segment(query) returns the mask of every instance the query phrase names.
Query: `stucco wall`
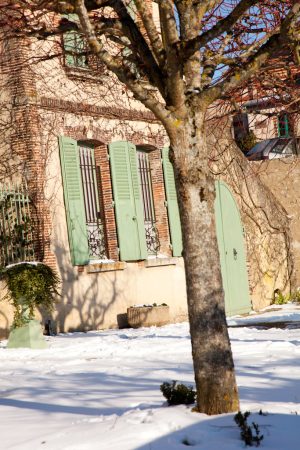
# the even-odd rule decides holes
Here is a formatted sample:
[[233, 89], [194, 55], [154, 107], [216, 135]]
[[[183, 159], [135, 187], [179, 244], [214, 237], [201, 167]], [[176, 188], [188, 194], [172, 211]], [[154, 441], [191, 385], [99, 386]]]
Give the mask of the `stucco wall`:
[[[126, 325], [126, 311], [129, 306], [135, 305], [168, 303], [170, 310], [171, 321], [178, 321], [186, 319], [186, 301], [184, 273], [182, 259], [170, 259], [170, 265], [161, 267], [145, 267], [145, 262], [135, 263], [124, 263], [123, 269], [104, 272], [97, 272], [97, 267], [86, 266], [84, 272], [78, 273], [76, 269], [70, 267], [65, 271], [59, 271], [63, 281], [63, 298], [57, 306], [57, 312], [54, 316], [61, 331], [79, 329], [95, 329], [122, 326]], [[94, 273], [87, 273], [94, 270]]]
[[[47, 154], [46, 175], [46, 206], [49, 210], [51, 219], [50, 240], [50, 252], [56, 256], [56, 266], [62, 281], [62, 300], [57, 305], [57, 312], [53, 316], [59, 330], [90, 329], [123, 326], [127, 307], [137, 304], [167, 303], [170, 307], [170, 316], [172, 321], [187, 319], [187, 313], [184, 270], [182, 258], [170, 258], [169, 235], [161, 229], [160, 238], [164, 240], [161, 244], [161, 250], [166, 258], [150, 258], [149, 261], [118, 263], [110, 265], [103, 264], [99, 270], [96, 266], [72, 267], [70, 256], [58, 145], [58, 135], [68, 135], [78, 139], [89, 138], [94, 142], [103, 141], [103, 163], [108, 166], [107, 151], [107, 143], [121, 139], [130, 140], [136, 144], [163, 147], [163, 135], [157, 124], [150, 124], [140, 121], [119, 121], [88, 114], [77, 116], [69, 112], [51, 111], [40, 110], [40, 118], [44, 135], [43, 140], [43, 155]], [[161, 211], [157, 210], [158, 204], [156, 200], [156, 215], [161, 217], [167, 213], [164, 202], [165, 194], [161, 191]], [[115, 247], [108, 256], [116, 261], [118, 258]], [[109, 219], [108, 230], [111, 236], [115, 226]], [[106, 199], [105, 210], [113, 209], [112, 202]], [[108, 188], [111, 192], [110, 179]], [[105, 169], [102, 165], [100, 172]]]

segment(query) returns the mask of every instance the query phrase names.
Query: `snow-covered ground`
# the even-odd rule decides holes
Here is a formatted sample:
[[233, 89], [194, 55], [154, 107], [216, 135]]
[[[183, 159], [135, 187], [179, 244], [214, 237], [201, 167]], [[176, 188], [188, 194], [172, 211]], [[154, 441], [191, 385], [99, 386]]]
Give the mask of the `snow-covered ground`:
[[[235, 450], [245, 448], [239, 437], [239, 431], [233, 420], [233, 414], [211, 417], [191, 412], [191, 408], [183, 406], [167, 407], [158, 387], [163, 381], [178, 380], [189, 384], [193, 384], [193, 375], [188, 327], [186, 323], [157, 328], [118, 330], [60, 335], [48, 338], [49, 350], [5, 349], [6, 341], [0, 342], [0, 449], [37, 450], [182, 450], [188, 447], [205, 450]], [[229, 329], [236, 367], [242, 411], [251, 410], [250, 419], [258, 423], [264, 438], [260, 448], [272, 450], [299, 450], [300, 443], [300, 328], [281, 329], [277, 328], [264, 329], [254, 327], [253, 323], [258, 321], [267, 322], [291, 321], [300, 319], [300, 310], [291, 305], [279, 310], [260, 315], [230, 319], [228, 324], [242, 326]], [[260, 409], [266, 414], [258, 415]]]

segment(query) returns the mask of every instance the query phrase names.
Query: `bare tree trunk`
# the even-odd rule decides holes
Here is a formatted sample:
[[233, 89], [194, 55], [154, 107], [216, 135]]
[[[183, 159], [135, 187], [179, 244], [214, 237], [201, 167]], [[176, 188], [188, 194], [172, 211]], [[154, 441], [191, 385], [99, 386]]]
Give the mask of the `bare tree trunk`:
[[214, 180], [209, 170], [207, 151], [202, 116], [192, 119], [178, 132], [175, 142], [172, 146], [179, 198], [184, 248], [184, 254], [187, 288], [188, 306], [197, 397], [197, 409], [201, 412], [208, 414], [216, 414], [235, 411], [239, 408], [238, 392], [235, 378], [233, 361], [225, 314], [224, 294], [222, 284], [219, 254], [216, 235], [214, 210], [215, 190]]

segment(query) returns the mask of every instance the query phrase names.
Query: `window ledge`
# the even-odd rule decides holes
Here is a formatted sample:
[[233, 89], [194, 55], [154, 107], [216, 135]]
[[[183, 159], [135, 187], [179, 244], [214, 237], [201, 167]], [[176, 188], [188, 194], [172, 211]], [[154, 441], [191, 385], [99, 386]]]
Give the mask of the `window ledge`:
[[98, 78], [104, 75], [104, 73], [98, 73], [90, 68], [88, 67], [68, 66], [64, 66], [65, 72], [67, 76], [71, 79], [73, 78], [76, 79], [81, 79], [93, 81], [101, 82], [101, 78]]
[[145, 261], [145, 263], [144, 263], [146, 268], [153, 267], [165, 266], [172, 265], [176, 265], [178, 261], [178, 258], [174, 257], [169, 257], [171, 258], [152, 258]]
[[126, 262], [118, 261], [120, 262], [100, 263], [90, 264], [85, 267], [86, 272], [89, 273], [94, 273], [112, 271], [120, 270], [124, 270], [126, 267]]

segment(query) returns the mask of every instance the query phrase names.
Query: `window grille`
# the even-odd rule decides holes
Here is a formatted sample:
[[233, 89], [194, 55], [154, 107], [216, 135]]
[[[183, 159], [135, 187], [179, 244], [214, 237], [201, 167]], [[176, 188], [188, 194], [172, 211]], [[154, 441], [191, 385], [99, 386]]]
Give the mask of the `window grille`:
[[31, 261], [35, 259], [33, 241], [33, 229], [30, 211], [30, 200], [27, 191], [26, 186], [13, 186], [9, 184], [4, 184], [0, 186], [0, 266], [4, 266], [15, 263], [25, 261]]
[[[76, 30], [71, 30], [64, 33], [63, 38], [63, 48], [65, 52], [65, 62], [66, 66], [76, 68], [82, 68], [84, 69], [88, 68], [87, 55], [88, 50], [88, 46], [85, 38], [83, 34]], [[62, 20], [66, 25], [69, 21], [78, 25], [78, 16], [75, 14], [67, 14], [63, 16]]]
[[87, 46], [85, 41], [82, 35], [75, 31], [70, 31], [65, 34], [63, 39], [65, 54], [65, 62], [67, 66], [77, 68], [82, 68], [84, 69], [88, 68], [87, 57]]
[[107, 258], [106, 253], [106, 245], [104, 229], [100, 208], [98, 193], [96, 167], [94, 157], [94, 149], [91, 147], [81, 143], [80, 142], [79, 149], [80, 168], [82, 181], [86, 222], [87, 231], [90, 256], [90, 259], [103, 259]]
[[137, 150], [138, 166], [142, 198], [143, 203], [144, 219], [144, 223], [146, 236], [146, 240], [147, 250], [149, 254], [157, 254], [159, 250], [160, 246], [158, 231], [156, 227], [156, 222], [154, 208], [153, 194], [152, 190], [151, 171], [148, 153], [141, 150]]
[[289, 118], [287, 113], [280, 113], [278, 117], [278, 136], [283, 138], [288, 137], [290, 136], [289, 123]]

